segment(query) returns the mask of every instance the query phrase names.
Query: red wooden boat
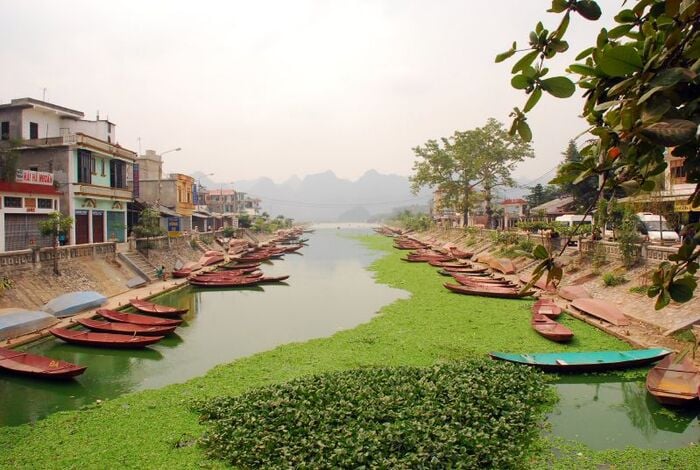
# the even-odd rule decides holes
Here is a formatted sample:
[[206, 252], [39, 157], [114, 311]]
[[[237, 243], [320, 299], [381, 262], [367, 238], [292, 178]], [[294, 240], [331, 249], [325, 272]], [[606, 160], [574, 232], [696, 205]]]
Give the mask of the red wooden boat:
[[67, 329], [65, 328], [53, 328], [48, 331], [55, 336], [67, 342], [75, 344], [97, 347], [116, 348], [121, 349], [142, 348], [155, 343], [163, 339], [163, 336], [144, 336], [93, 332]]
[[282, 282], [286, 280], [291, 276], [288, 275], [281, 275], [283, 276], [263, 277], [259, 278], [257, 282], [260, 283], [269, 283]]
[[288, 247], [281, 247], [285, 253], [290, 253], [295, 252], [302, 248], [304, 246], [301, 244], [295, 244], [297, 245], [292, 245]]
[[581, 298], [591, 298], [591, 295], [584, 287], [576, 285], [571, 285], [573, 286], [561, 287], [558, 290], [558, 295], [563, 298], [570, 301]]
[[[547, 277], [548, 276], [544, 275], [537, 280], [532, 286], [545, 291], [552, 293], [556, 292], [556, 286], [553, 282], [547, 283]], [[524, 275], [519, 276], [519, 280], [524, 284], [529, 284], [532, 279], [532, 275]]]
[[473, 287], [447, 283], [443, 286], [452, 291], [460, 294], [481, 296], [503, 298], [511, 298], [516, 299], [531, 296], [535, 291], [521, 292], [516, 289], [508, 288], [483, 286]]
[[465, 263], [449, 261], [436, 261], [432, 260], [428, 262], [430, 265], [435, 267], [450, 268], [473, 268], [473, 265], [470, 263]]
[[245, 263], [238, 263], [234, 261], [228, 263], [218, 267], [216, 269], [233, 270], [250, 269], [254, 269], [259, 267], [261, 263], [257, 262]]
[[101, 321], [90, 319], [79, 319], [78, 323], [93, 331], [123, 334], [134, 334], [148, 336], [162, 336], [170, 333], [174, 331], [177, 326], [155, 326], [139, 325], [130, 323]]
[[200, 258], [200, 262], [201, 266], [208, 266], [224, 261], [225, 258], [223, 254], [219, 253], [215, 255], [207, 256], [205, 255], [204, 257]]
[[687, 406], [698, 403], [700, 389], [700, 371], [686, 355], [679, 362], [676, 354], [671, 354], [662, 359], [656, 366], [649, 371], [646, 381], [647, 390], [662, 404], [676, 406]]
[[186, 308], [182, 309], [158, 304], [144, 300], [138, 299], [130, 299], [129, 301], [133, 307], [142, 312], [157, 316], [176, 317], [184, 314], [189, 310]]
[[131, 313], [126, 313], [114, 310], [106, 309], [98, 309], [96, 313], [109, 320], [117, 322], [129, 323], [138, 325], [157, 326], [177, 326], [181, 324], [183, 320], [179, 319], [172, 319], [158, 318], [150, 316]]
[[452, 276], [457, 282], [463, 285], [487, 285], [496, 287], [500, 286], [512, 288], [516, 286], [507, 280], [498, 280], [486, 277], [477, 277], [473, 278], [469, 276], [462, 275], [457, 273], [453, 273]]
[[257, 278], [253, 279], [239, 278], [237, 279], [229, 279], [207, 280], [202, 280], [192, 279], [189, 281], [191, 285], [202, 287], [243, 287], [256, 285], [259, 281]]
[[0, 370], [3, 370], [19, 374], [43, 378], [60, 379], [65, 379], [74, 377], [83, 373], [87, 367], [79, 366], [71, 363], [42, 356], [0, 347]]
[[531, 324], [534, 330], [543, 337], [556, 342], [566, 342], [571, 340], [574, 335], [572, 331], [565, 326], [558, 323], [547, 316], [535, 313], [532, 317]]
[[625, 326], [630, 324], [629, 320], [621, 310], [613, 304], [607, 301], [601, 299], [583, 298], [573, 299], [571, 303], [575, 308], [585, 313], [617, 326]]
[[459, 258], [467, 258], [467, 259], [472, 257], [474, 253], [472, 252], [464, 251], [459, 249], [455, 247], [451, 247], [447, 249], [454, 257]]
[[183, 278], [187, 277], [192, 273], [192, 269], [190, 268], [182, 268], [178, 270], [173, 270], [172, 273], [173, 278]]
[[488, 269], [488, 268], [483, 267], [485, 268], [442, 268], [446, 271], [450, 273], [471, 274], [487, 273]]
[[489, 266], [493, 269], [498, 271], [504, 274], [514, 274], [516, 271], [516, 267], [510, 259], [506, 258], [500, 258], [496, 259], [493, 259], [488, 262]]
[[557, 305], [550, 299], [540, 299], [535, 302], [532, 308], [533, 314], [538, 314], [545, 315], [551, 318], [555, 318], [561, 315], [562, 311], [561, 307]]
[[220, 278], [243, 277], [259, 277], [263, 275], [263, 272], [254, 268], [250, 268], [253, 270], [247, 270], [237, 271], [233, 270], [225, 271], [217, 271], [205, 273], [198, 274], [193, 277], [212, 278]]

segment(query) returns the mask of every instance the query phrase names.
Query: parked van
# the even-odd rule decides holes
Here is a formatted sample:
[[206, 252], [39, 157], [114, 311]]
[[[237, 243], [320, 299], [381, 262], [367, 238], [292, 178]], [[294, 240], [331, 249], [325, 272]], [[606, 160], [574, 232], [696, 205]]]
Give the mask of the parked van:
[[[677, 233], [669, 227], [664, 217], [660, 215], [647, 212], [643, 212], [635, 214], [637, 221], [637, 229], [640, 236], [653, 243], [670, 244], [678, 243], [680, 239]], [[604, 238], [614, 240], [614, 230], [609, 222], [604, 229]]]
[[659, 243], [678, 243], [680, 240], [679, 235], [672, 229], [668, 226], [667, 222], [663, 216], [647, 212], [646, 212], [636, 214], [640, 222], [640, 231], [643, 235], [647, 236], [650, 241]]
[[590, 215], [587, 216], [575, 214], [568, 214], [560, 216], [555, 218], [555, 222], [563, 224], [567, 226], [572, 227], [580, 223], [587, 224], [592, 224], [592, 216]]

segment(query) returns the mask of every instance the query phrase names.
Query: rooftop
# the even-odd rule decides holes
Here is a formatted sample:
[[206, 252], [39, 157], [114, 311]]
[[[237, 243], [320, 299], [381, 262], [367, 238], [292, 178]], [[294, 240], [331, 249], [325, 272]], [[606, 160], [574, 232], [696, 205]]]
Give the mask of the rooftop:
[[24, 98], [12, 99], [9, 104], [0, 104], [0, 110], [4, 109], [21, 108], [35, 108], [33, 107], [43, 108], [57, 112], [57, 113], [66, 115], [66, 117], [72, 117], [76, 119], [81, 119], [85, 116], [83, 112], [32, 98], [26, 97]]

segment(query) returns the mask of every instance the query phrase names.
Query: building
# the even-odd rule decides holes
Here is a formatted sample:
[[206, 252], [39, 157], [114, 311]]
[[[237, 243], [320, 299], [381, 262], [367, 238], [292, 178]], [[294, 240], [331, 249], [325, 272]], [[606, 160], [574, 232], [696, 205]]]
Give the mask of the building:
[[34, 246], [38, 247], [53, 246], [53, 241], [50, 236], [42, 236], [39, 227], [39, 223], [47, 219], [49, 213], [60, 210], [60, 194], [53, 185], [53, 174], [26, 170], [18, 170], [15, 181], [0, 181], [0, 251], [13, 251], [27, 249]]
[[508, 228], [516, 226], [517, 222], [524, 219], [527, 215], [527, 201], [521, 198], [516, 198], [512, 199], [505, 199], [498, 204], [503, 208], [504, 227]]
[[550, 222], [555, 220], [559, 216], [567, 214], [573, 214], [576, 212], [572, 209], [574, 200], [570, 195], [565, 197], [557, 198], [530, 209], [530, 219], [537, 220], [544, 220]]
[[[152, 204], [160, 210], [161, 216], [161, 227], [172, 236], [178, 235], [185, 231], [190, 232], [193, 228], [192, 219], [195, 208], [194, 197], [194, 190], [195, 182], [193, 177], [178, 173], [173, 173], [154, 179], [144, 179], [140, 174], [138, 185], [138, 201], [145, 204]], [[142, 173], [141, 158], [139, 158], [139, 173]], [[150, 178], [154, 175], [146, 173]]]
[[0, 105], [0, 140], [18, 143], [15, 149], [19, 152], [18, 169], [53, 174], [54, 186], [60, 194], [60, 211], [74, 218], [74, 223], [66, 239], [68, 244], [98, 243], [113, 239], [121, 242], [126, 240], [126, 204], [132, 200], [132, 191], [127, 184], [127, 176], [132, 174], [136, 153], [122, 147], [116, 141], [116, 125], [106, 119], [86, 120], [82, 112], [31, 98], [22, 98]]

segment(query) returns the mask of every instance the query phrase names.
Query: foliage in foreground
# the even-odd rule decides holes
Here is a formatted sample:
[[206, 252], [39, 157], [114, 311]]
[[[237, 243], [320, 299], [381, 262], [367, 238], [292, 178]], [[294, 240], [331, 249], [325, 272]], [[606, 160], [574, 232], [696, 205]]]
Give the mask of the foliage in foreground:
[[213, 425], [202, 441], [209, 454], [240, 467], [328, 467], [355, 468], [360, 466], [390, 468], [450, 467], [479, 468], [522, 468], [540, 429], [540, 422], [552, 397], [540, 373], [528, 368], [483, 360], [439, 365], [426, 368], [406, 367], [357, 369], [302, 378], [286, 383], [257, 389], [240, 396], [215, 398], [197, 405], [204, 418]]

